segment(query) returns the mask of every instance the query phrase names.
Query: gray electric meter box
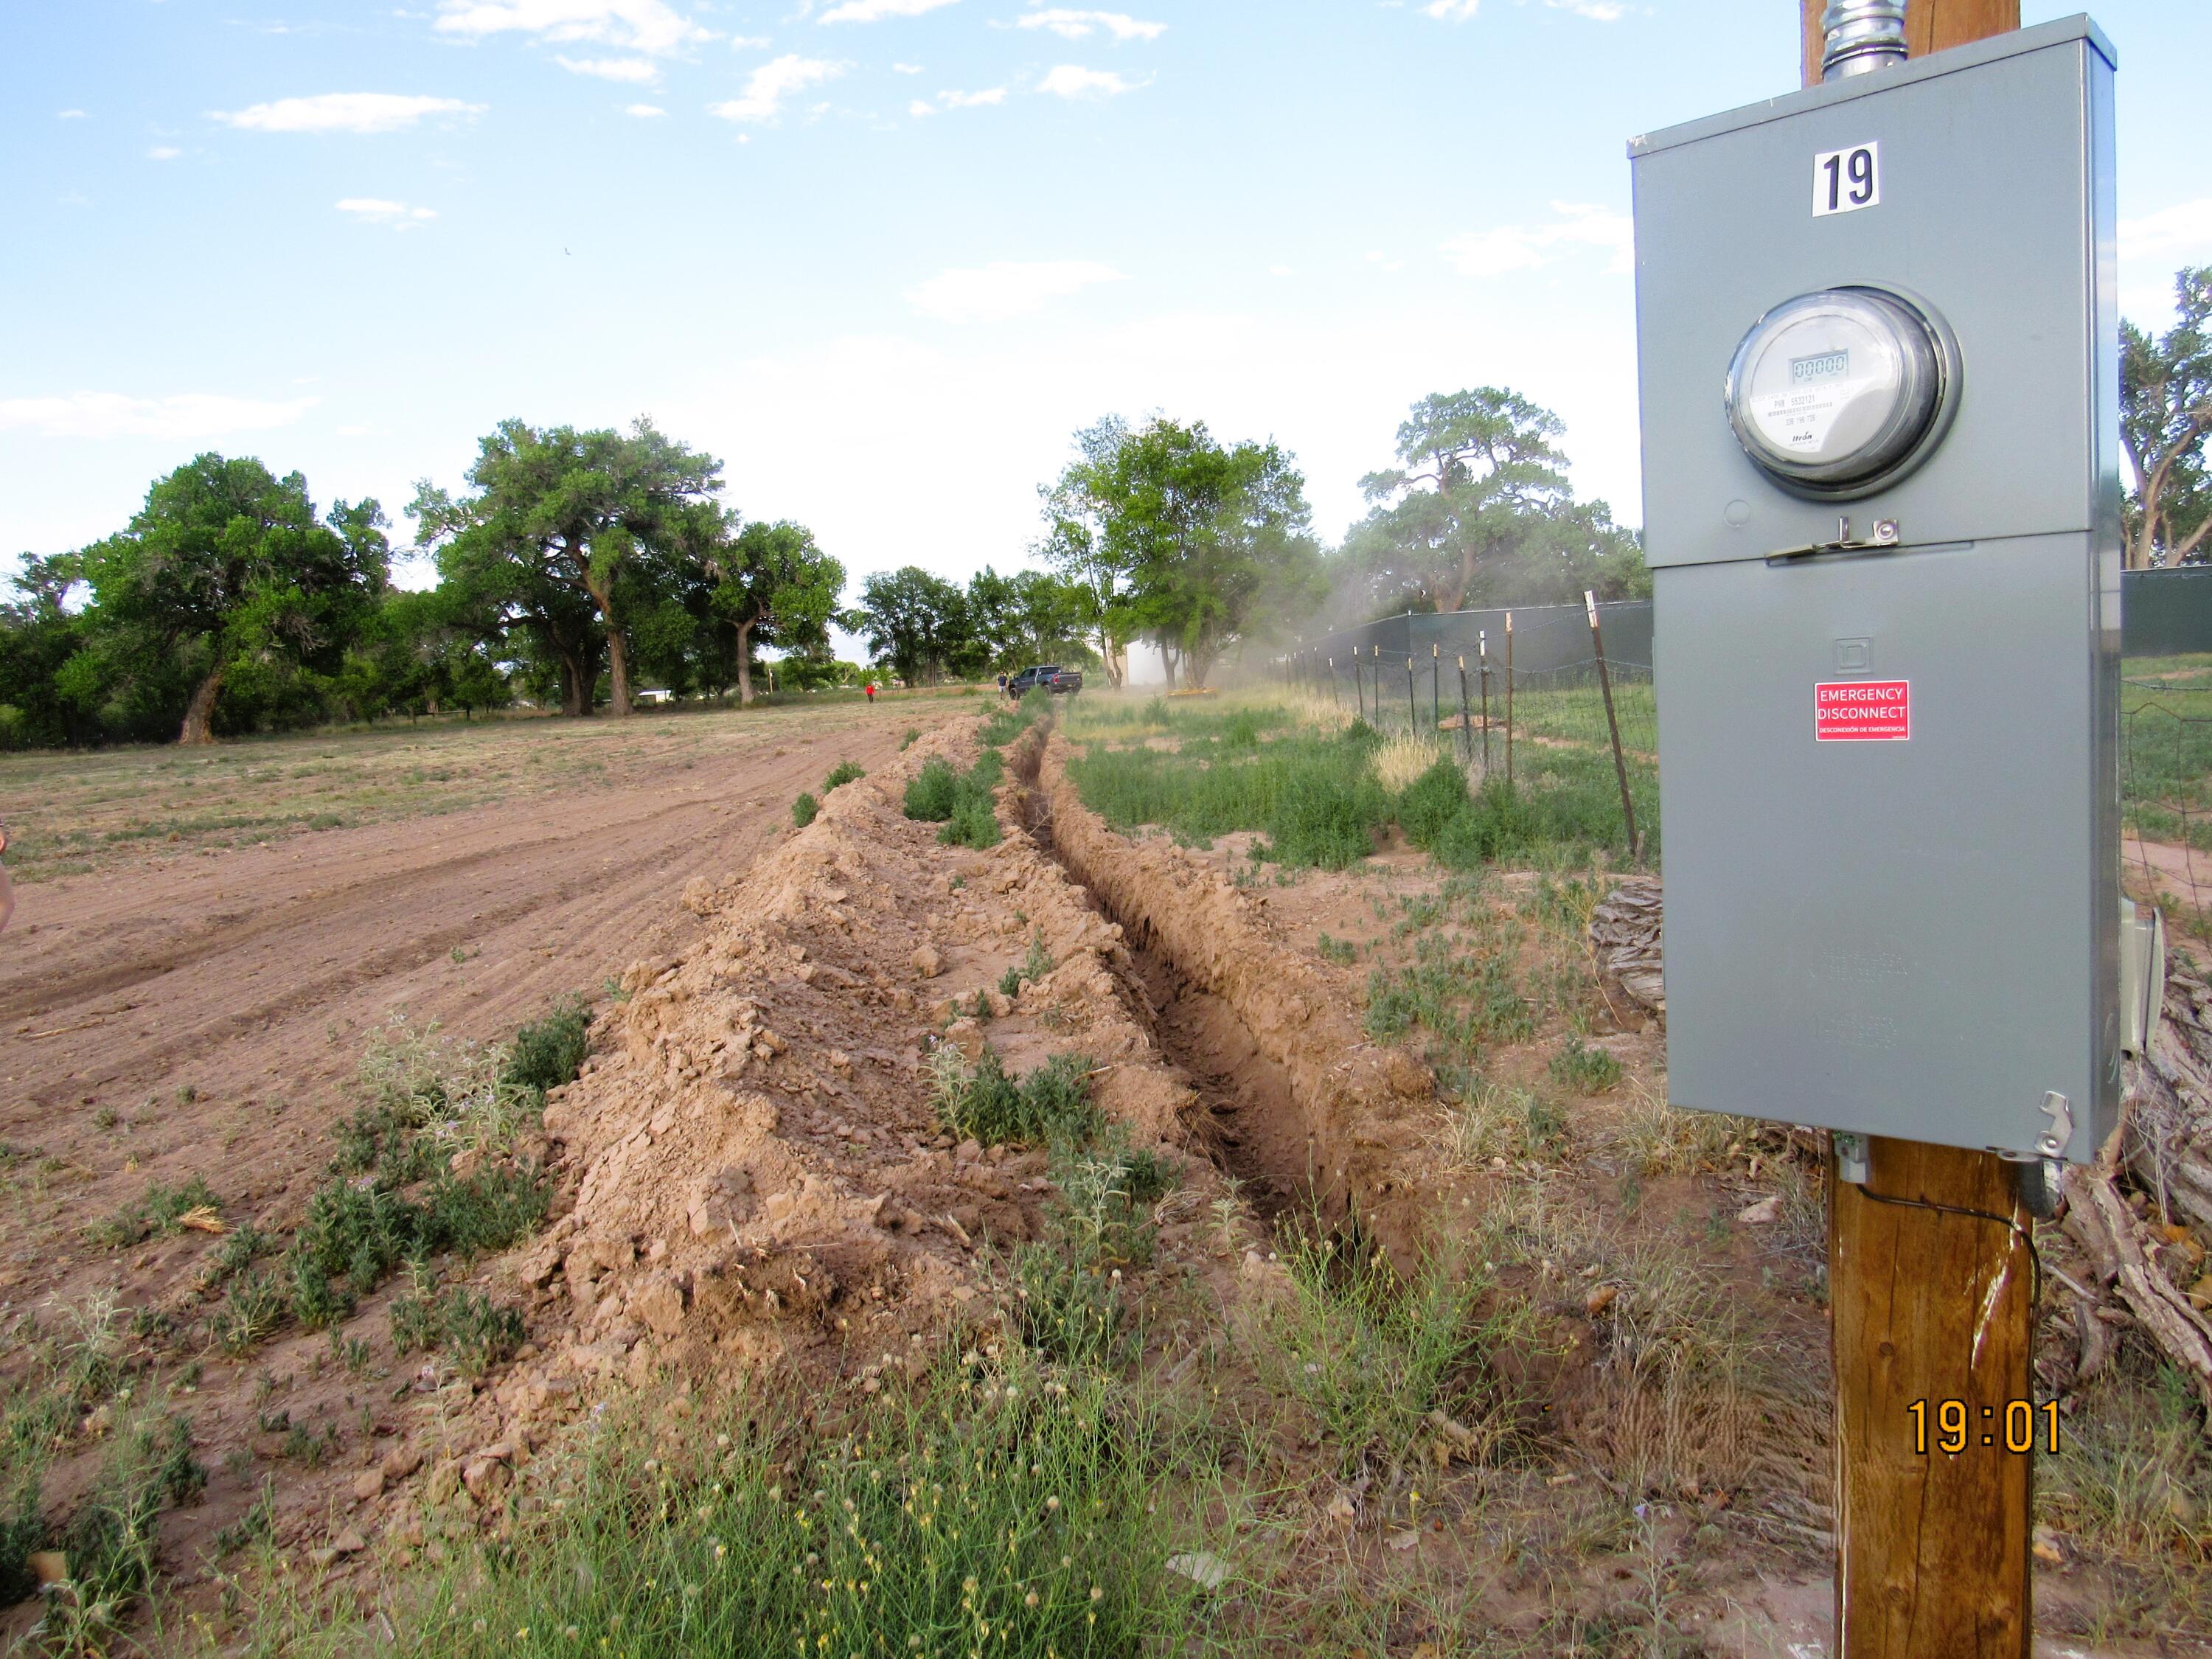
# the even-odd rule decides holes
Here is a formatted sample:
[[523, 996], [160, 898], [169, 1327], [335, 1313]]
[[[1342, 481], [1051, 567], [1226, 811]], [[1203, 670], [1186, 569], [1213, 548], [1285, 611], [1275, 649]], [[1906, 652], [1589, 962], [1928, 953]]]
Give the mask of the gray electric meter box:
[[1637, 139], [1632, 144], [1646, 553], [1654, 572], [1669, 1095], [1680, 1105], [2035, 1158], [2088, 1160], [2115, 1121], [2119, 1062], [2118, 713], [2121, 539], [2112, 143], [2113, 51], [2087, 18], [2018, 31]]

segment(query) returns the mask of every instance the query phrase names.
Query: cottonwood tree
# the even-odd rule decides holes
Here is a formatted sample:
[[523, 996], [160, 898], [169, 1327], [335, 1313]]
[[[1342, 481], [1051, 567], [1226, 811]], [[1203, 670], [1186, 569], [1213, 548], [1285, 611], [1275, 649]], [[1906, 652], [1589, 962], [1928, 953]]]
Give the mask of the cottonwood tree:
[[1194, 689], [1204, 687], [1221, 654], [1269, 623], [1305, 616], [1322, 598], [1319, 556], [1300, 475], [1289, 454], [1273, 442], [1224, 445], [1213, 438], [1202, 422], [1184, 425], [1158, 418], [1134, 434], [1118, 456], [1117, 469], [1127, 483], [1123, 532], [1139, 550], [1135, 607], [1162, 649], [1172, 686], [1179, 668]]
[[258, 459], [205, 453], [155, 483], [126, 530], [82, 550], [75, 568], [91, 589], [95, 637], [121, 672], [176, 672], [191, 684], [179, 734], [181, 744], [211, 744], [218, 700], [227, 686], [240, 696], [268, 698], [296, 688], [296, 682], [335, 672], [356, 630], [387, 585], [389, 551], [377, 502], [337, 503], [319, 520], [301, 474], [276, 477]]
[[458, 498], [424, 480], [411, 507], [422, 544], [437, 548], [441, 571], [465, 587], [472, 599], [502, 604], [517, 622], [533, 628], [562, 666], [564, 713], [590, 714], [599, 648], [606, 653], [612, 714], [625, 716], [632, 708], [630, 617], [653, 607], [681, 578], [682, 565], [704, 550], [721, 523], [712, 500], [721, 489], [720, 462], [665, 435], [641, 416], [627, 433], [559, 427], [538, 430], [511, 419], [480, 441], [479, 455], [466, 477], [477, 493]]
[[1090, 609], [1086, 591], [1073, 580], [1043, 572], [1022, 570], [1003, 576], [988, 566], [971, 578], [965, 595], [970, 625], [983, 659], [982, 670], [1010, 670], [1047, 662], [1075, 662], [1088, 666], [1097, 657], [1084, 640]]
[[1044, 493], [1048, 531], [1037, 550], [1081, 583], [1091, 600], [1103, 645], [1115, 651], [1141, 632], [1160, 644], [1171, 686], [1183, 671], [1201, 685], [1221, 653], [1243, 638], [1257, 620], [1306, 611], [1317, 599], [1318, 551], [1310, 536], [1302, 479], [1287, 453], [1273, 443], [1223, 444], [1200, 422], [1183, 423], [1157, 415], [1138, 428], [1112, 416], [1077, 434], [1078, 458]]
[[1135, 554], [1114, 532], [1121, 489], [1115, 476], [1115, 460], [1131, 434], [1127, 422], [1110, 415], [1074, 435], [1075, 457], [1054, 483], [1038, 487], [1047, 529], [1030, 550], [1056, 568], [1085, 593], [1085, 628], [1094, 639], [1109, 684], [1118, 688], [1126, 681], [1126, 647], [1142, 629], [1135, 607]]
[[809, 529], [787, 520], [749, 523], [736, 530], [734, 514], [728, 514], [704, 557], [714, 615], [734, 631], [736, 674], [741, 705], [754, 700], [751, 673], [756, 647], [769, 645], [803, 653], [826, 652], [830, 622], [836, 620], [847, 576], [842, 564], [820, 550]]
[[1633, 538], [1614, 526], [1603, 503], [1576, 503], [1565, 473], [1566, 458], [1553, 441], [1565, 431], [1559, 417], [1506, 388], [1481, 387], [1426, 398], [1415, 404], [1396, 433], [1398, 466], [1368, 475], [1360, 483], [1373, 508], [1346, 536], [1346, 552], [1376, 602], [1446, 612], [1484, 602], [1534, 604], [1564, 594], [1571, 568], [1606, 597], [1634, 588], [1642, 561]]
[[939, 679], [975, 654], [975, 641], [964, 593], [957, 585], [911, 564], [891, 572], [871, 574], [864, 583], [856, 622], [877, 661], [887, 665], [908, 685]]
[[2208, 485], [2205, 451], [2212, 419], [2212, 267], [2184, 268], [2175, 277], [2178, 321], [2155, 342], [2133, 324], [2123, 323], [2121, 354], [2121, 434], [2135, 481], [2126, 511], [2125, 566], [2136, 569], [2181, 563], [2201, 552], [2212, 529], [2212, 485]]

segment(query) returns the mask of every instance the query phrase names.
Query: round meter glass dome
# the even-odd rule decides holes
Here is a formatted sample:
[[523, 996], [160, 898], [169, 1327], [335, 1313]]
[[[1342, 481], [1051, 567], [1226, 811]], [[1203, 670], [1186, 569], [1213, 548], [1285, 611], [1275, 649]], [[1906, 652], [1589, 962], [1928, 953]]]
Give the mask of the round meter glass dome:
[[1864, 494], [1887, 483], [1917, 463], [1939, 439], [1956, 389], [1955, 353], [1940, 321], [1900, 295], [1867, 288], [1838, 288], [1801, 295], [1774, 307], [1759, 319], [1739, 345], [1729, 368], [1726, 392], [1729, 416], [1738, 441], [1752, 460], [1783, 487], [1807, 495], [1837, 497]]

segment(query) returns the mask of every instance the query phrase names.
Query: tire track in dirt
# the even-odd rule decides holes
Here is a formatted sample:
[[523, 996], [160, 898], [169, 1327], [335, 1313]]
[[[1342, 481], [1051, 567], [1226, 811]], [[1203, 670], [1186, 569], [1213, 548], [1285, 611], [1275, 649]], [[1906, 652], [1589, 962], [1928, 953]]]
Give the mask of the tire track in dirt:
[[761, 744], [701, 759], [675, 779], [504, 802], [433, 818], [313, 834], [268, 846], [26, 890], [0, 963], [0, 1142], [33, 1148], [89, 1178], [67, 1193], [65, 1217], [20, 1215], [1, 1235], [0, 1300], [60, 1287], [88, 1267], [112, 1278], [115, 1263], [88, 1264], [52, 1231], [133, 1202], [148, 1182], [206, 1175], [240, 1219], [278, 1195], [312, 1185], [368, 1037], [398, 1012], [485, 1041], [502, 1038], [563, 993], [592, 990], [640, 956], [671, 951], [697, 923], [675, 902], [690, 879], [739, 872], [787, 830], [788, 801], [842, 757], [873, 770], [890, 762], [908, 724], [937, 725], [943, 713], [890, 705], [868, 723], [777, 734], [779, 753]]

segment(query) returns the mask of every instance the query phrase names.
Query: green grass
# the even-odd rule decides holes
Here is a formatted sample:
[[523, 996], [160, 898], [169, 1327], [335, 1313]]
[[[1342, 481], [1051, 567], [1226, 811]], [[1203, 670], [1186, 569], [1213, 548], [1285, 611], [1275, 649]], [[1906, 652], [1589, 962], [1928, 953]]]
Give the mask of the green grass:
[[[13, 1604], [33, 1591], [28, 1557], [44, 1548], [64, 1552], [70, 1577], [49, 1599], [41, 1632], [47, 1651], [76, 1654], [108, 1650], [134, 1603], [154, 1583], [160, 1516], [198, 1496], [206, 1473], [191, 1455], [190, 1427], [167, 1404], [167, 1389], [151, 1376], [129, 1341], [112, 1298], [97, 1297], [80, 1304], [49, 1307], [46, 1320], [27, 1319], [11, 1334], [11, 1364], [0, 1386], [0, 1602]], [[94, 1412], [107, 1424], [96, 1466], [64, 1516], [46, 1512], [40, 1501], [47, 1470], [81, 1420]]]
[[1389, 1466], [1412, 1462], [1415, 1443], [1439, 1412], [1468, 1436], [1470, 1447], [1488, 1456], [1501, 1449], [1511, 1434], [1515, 1395], [1489, 1363], [1517, 1332], [1522, 1316], [1510, 1301], [1488, 1310], [1495, 1279], [1478, 1260], [1431, 1258], [1407, 1279], [1363, 1236], [1309, 1226], [1286, 1235], [1284, 1257], [1292, 1295], [1270, 1307], [1260, 1358], [1281, 1389], [1305, 1406], [1347, 1474], [1378, 1456]]
[[[518, 1653], [624, 1654], [629, 1659], [670, 1659], [704, 1653], [896, 1656], [987, 1653], [1012, 1659], [1128, 1659], [1182, 1650], [1194, 1587], [1163, 1568], [1182, 1531], [1164, 1516], [1153, 1425], [1110, 1380], [1091, 1370], [1063, 1371], [1018, 1348], [997, 1361], [947, 1354], [914, 1384], [898, 1382], [851, 1411], [822, 1413], [819, 1403], [734, 1395], [678, 1423], [644, 1407], [612, 1408], [593, 1432], [540, 1455], [510, 1537], [413, 1575], [409, 1617], [396, 1620], [381, 1649], [409, 1659], [507, 1659]], [[252, 1650], [316, 1656], [355, 1652], [357, 1636], [318, 1606], [270, 1600]]]
[[848, 760], [841, 760], [826, 776], [822, 787], [822, 793], [825, 796], [844, 784], [865, 777], [865, 771], [858, 764]]
[[[1583, 863], [1598, 849], [1625, 863], [1629, 850], [1610, 748], [1526, 744], [1510, 788], [1496, 769], [1484, 787], [1470, 794], [1462, 769], [1444, 756], [1395, 797], [1376, 781], [1370, 763], [1378, 736], [1362, 723], [1325, 735], [1297, 728], [1293, 710], [1257, 706], [1206, 711], [1161, 710], [1157, 715], [1121, 709], [1070, 718], [1070, 736], [1091, 740], [1068, 770], [1084, 801], [1120, 831], [1158, 825], [1185, 844], [1206, 846], [1222, 834], [1256, 830], [1267, 836], [1266, 855], [1290, 867], [1345, 868], [1369, 856], [1382, 830], [1395, 821], [1411, 841], [1451, 869], [1468, 869], [1504, 859]], [[1647, 757], [1629, 761], [1644, 859], [1656, 862], [1657, 852], [1656, 767]], [[1177, 738], [1176, 748], [1129, 745], [1120, 740], [1136, 734]]]

